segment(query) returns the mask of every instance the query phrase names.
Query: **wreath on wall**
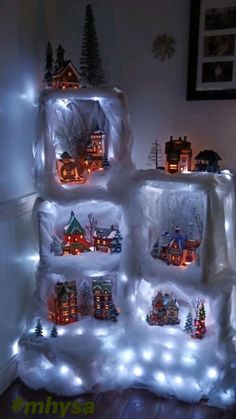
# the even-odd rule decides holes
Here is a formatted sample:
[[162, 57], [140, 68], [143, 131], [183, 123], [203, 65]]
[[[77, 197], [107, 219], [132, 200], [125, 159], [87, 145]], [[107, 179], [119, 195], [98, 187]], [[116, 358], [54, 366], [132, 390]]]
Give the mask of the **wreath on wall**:
[[176, 43], [174, 39], [170, 36], [166, 34], [160, 34], [162, 35], [158, 35], [156, 39], [154, 40], [152, 50], [154, 57], [154, 58], [158, 58], [162, 61], [164, 61], [167, 59], [171, 59], [175, 51], [175, 45]]

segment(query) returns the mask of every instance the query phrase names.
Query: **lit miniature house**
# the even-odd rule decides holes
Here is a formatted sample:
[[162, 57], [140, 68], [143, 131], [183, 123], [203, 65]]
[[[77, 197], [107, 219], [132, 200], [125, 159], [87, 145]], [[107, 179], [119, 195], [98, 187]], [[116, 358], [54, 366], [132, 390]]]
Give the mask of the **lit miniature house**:
[[151, 254], [155, 258], [159, 258], [169, 264], [177, 266], [183, 265], [187, 265], [191, 263], [196, 262], [196, 250], [201, 244], [200, 240], [189, 238], [187, 236], [180, 233], [180, 228], [176, 226], [173, 234], [165, 232], [161, 235], [158, 246], [155, 241]]
[[80, 77], [77, 69], [73, 64], [71, 60], [65, 60], [64, 55], [65, 51], [60, 44], [57, 49], [57, 65], [54, 72], [52, 74], [51, 81], [48, 83], [49, 87], [60, 89], [64, 90], [70, 88], [77, 89], [81, 86], [79, 81]]
[[94, 242], [94, 250], [99, 251], [101, 251], [107, 253], [111, 251], [111, 244], [113, 239], [114, 239], [116, 232], [116, 230], [113, 225], [109, 228], [103, 228], [97, 227], [94, 232], [94, 238], [93, 236]]
[[179, 139], [175, 139], [171, 136], [169, 141], [165, 143], [165, 152], [167, 156], [166, 159], [167, 160], [166, 165], [166, 170], [171, 173], [191, 171], [191, 164], [192, 154], [191, 143], [188, 141], [186, 135], [183, 140], [180, 136]]
[[81, 184], [85, 183], [90, 173], [109, 167], [109, 162], [106, 155], [105, 151], [105, 135], [103, 131], [97, 129], [89, 134], [88, 141], [82, 134], [82, 138], [76, 140], [75, 149], [76, 147], [76, 155], [73, 159], [67, 151], [64, 151], [57, 160], [57, 170], [59, 178], [62, 183], [77, 183]]
[[68, 152], [63, 152], [61, 155], [59, 160], [57, 160], [57, 167], [59, 176], [62, 183], [84, 183], [86, 179], [79, 175], [76, 160], [71, 157]]
[[160, 326], [169, 325], [175, 325], [180, 323], [178, 316], [179, 309], [179, 305], [176, 299], [171, 296], [168, 292], [163, 293], [159, 290], [157, 294], [153, 299], [152, 304], [152, 309], [147, 317], [147, 321], [151, 326], [156, 325]]
[[115, 306], [112, 299], [112, 281], [108, 279], [98, 279], [100, 280], [95, 279], [92, 284], [94, 299], [94, 317], [98, 319], [106, 319], [116, 321], [119, 314], [119, 312]]
[[204, 150], [199, 153], [195, 158], [197, 162], [195, 166], [195, 171], [204, 172], [209, 172], [221, 174], [220, 173], [219, 161], [222, 160], [218, 153], [212, 150]]
[[77, 296], [77, 292], [75, 280], [70, 282], [58, 282], [55, 286], [55, 296], [48, 299], [48, 303], [49, 319], [50, 320], [59, 325], [64, 325], [78, 321]]
[[68, 224], [64, 228], [64, 241], [63, 254], [72, 254], [74, 255], [79, 254], [86, 251], [89, 251], [90, 245], [86, 239], [85, 236], [85, 230], [80, 224], [75, 215], [73, 211], [71, 211], [71, 216]]

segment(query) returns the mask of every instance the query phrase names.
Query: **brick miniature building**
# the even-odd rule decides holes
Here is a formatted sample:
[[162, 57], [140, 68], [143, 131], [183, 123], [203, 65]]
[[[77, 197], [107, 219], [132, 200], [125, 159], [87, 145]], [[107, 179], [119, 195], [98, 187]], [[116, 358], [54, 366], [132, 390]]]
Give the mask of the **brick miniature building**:
[[55, 296], [49, 298], [48, 302], [49, 320], [53, 321], [56, 324], [60, 325], [64, 325], [78, 321], [77, 295], [76, 282], [72, 281], [70, 282], [58, 282], [55, 286]]
[[165, 143], [165, 154], [167, 155], [166, 160], [166, 170], [171, 173], [175, 173], [179, 172], [179, 173], [187, 171], [191, 171], [191, 163], [192, 155], [191, 142], [187, 141], [187, 137], [175, 139], [171, 136], [169, 141]]
[[94, 298], [94, 317], [97, 319], [106, 319], [116, 321], [119, 314], [119, 312], [115, 306], [112, 299], [112, 281], [108, 279], [98, 279], [100, 280], [94, 279], [92, 285], [93, 292]]

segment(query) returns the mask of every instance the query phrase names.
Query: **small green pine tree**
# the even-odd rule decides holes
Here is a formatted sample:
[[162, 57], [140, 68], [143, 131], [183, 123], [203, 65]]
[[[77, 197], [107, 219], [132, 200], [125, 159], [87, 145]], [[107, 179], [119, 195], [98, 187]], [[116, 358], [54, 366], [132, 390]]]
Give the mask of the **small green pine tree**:
[[50, 336], [53, 337], [58, 337], [58, 332], [56, 326], [54, 325], [51, 331], [51, 332]]
[[46, 55], [45, 72], [43, 81], [49, 85], [50, 85], [52, 79], [53, 69], [53, 52], [52, 47], [50, 42], [48, 42], [46, 50]]
[[186, 318], [185, 327], [184, 325], [184, 330], [188, 333], [192, 333], [194, 328], [193, 321], [193, 317], [191, 312], [189, 312]]
[[34, 331], [35, 336], [39, 337], [43, 336], [43, 328], [42, 323], [40, 319], [38, 319], [37, 322], [35, 329], [35, 333]]

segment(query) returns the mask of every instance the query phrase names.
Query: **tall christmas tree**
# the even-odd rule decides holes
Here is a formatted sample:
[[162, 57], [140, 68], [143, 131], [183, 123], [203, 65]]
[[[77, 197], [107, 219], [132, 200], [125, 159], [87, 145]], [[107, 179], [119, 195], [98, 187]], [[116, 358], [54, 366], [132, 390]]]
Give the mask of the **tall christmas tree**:
[[42, 337], [43, 335], [43, 328], [42, 323], [40, 319], [38, 319], [37, 322], [34, 333], [36, 337]]
[[193, 317], [191, 312], [189, 312], [187, 316], [185, 324], [184, 329], [187, 333], [192, 333], [194, 328], [193, 321]]
[[103, 86], [105, 82], [104, 78], [104, 74], [102, 66], [102, 60], [100, 54], [99, 46], [96, 31], [95, 24], [92, 7], [89, 3], [86, 7], [85, 16], [85, 20], [83, 38], [81, 54], [80, 63], [80, 72], [81, 76], [85, 82], [89, 87], [96, 87]]
[[65, 64], [64, 55], [65, 51], [61, 44], [59, 44], [56, 51], [57, 53], [56, 64], [57, 70], [64, 66]]
[[49, 85], [50, 85], [52, 79], [53, 69], [53, 52], [52, 47], [50, 42], [48, 42], [46, 50], [46, 57], [45, 68], [45, 72], [43, 81]]

